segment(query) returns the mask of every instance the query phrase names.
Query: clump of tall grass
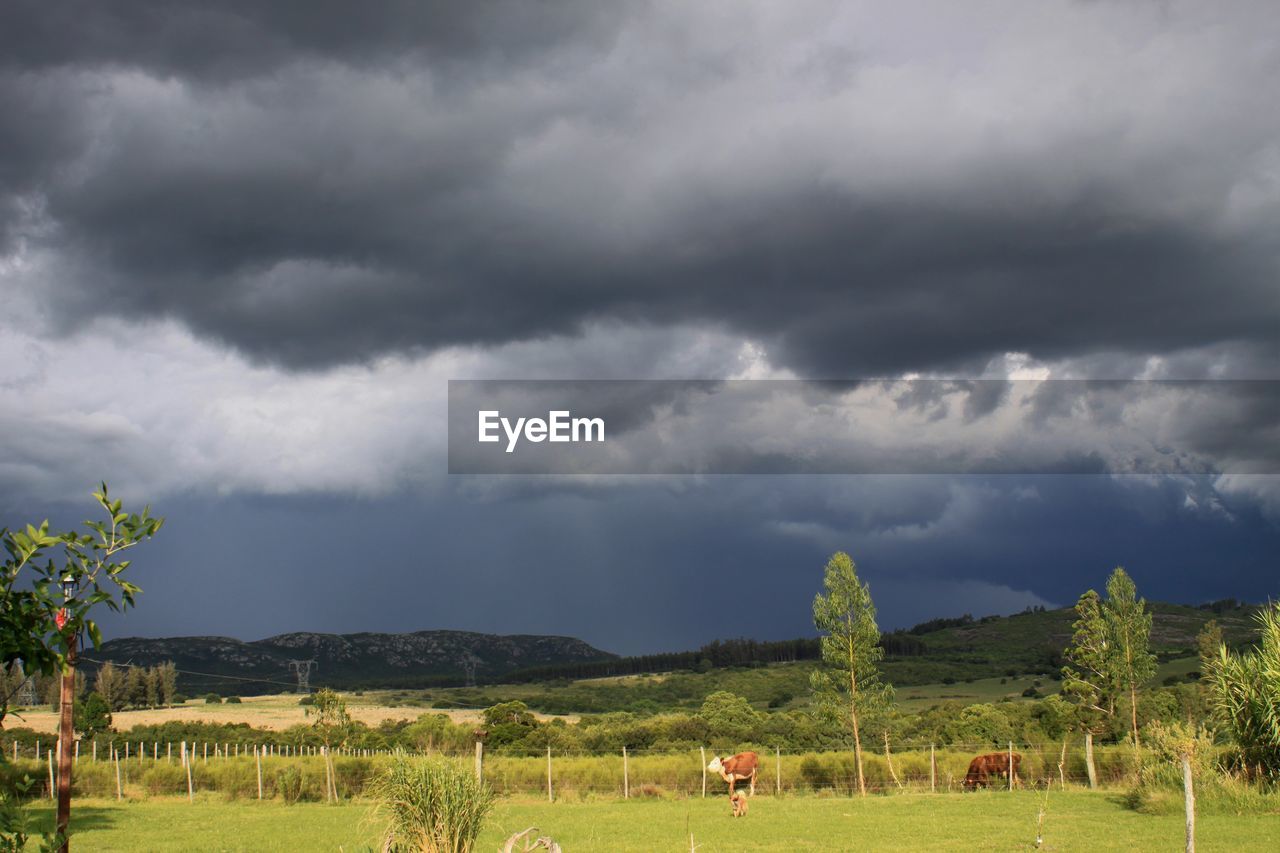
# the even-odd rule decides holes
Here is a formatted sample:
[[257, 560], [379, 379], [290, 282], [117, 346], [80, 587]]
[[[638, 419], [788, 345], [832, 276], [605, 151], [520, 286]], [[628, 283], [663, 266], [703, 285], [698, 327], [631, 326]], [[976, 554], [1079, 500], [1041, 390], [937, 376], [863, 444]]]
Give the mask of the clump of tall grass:
[[1280, 794], [1262, 785], [1252, 783], [1242, 774], [1233, 772], [1222, 764], [1223, 751], [1215, 746], [1211, 732], [1186, 724], [1165, 724], [1157, 722], [1148, 727], [1146, 737], [1149, 751], [1137, 776], [1138, 783], [1125, 797], [1125, 805], [1137, 811], [1153, 814], [1172, 814], [1184, 811], [1182, 758], [1187, 758], [1193, 777], [1197, 812], [1215, 814], [1280, 813]]
[[423, 853], [470, 853], [494, 801], [494, 793], [465, 769], [456, 764], [438, 759], [396, 755], [384, 772], [371, 781], [368, 791], [377, 801], [372, 814], [374, 819], [389, 821], [383, 840], [383, 850]]
[[1206, 674], [1210, 690], [1210, 699], [1216, 716], [1240, 750], [1240, 763], [1244, 772], [1280, 781], [1280, 601], [1256, 614], [1261, 642], [1253, 651], [1239, 654], [1233, 653], [1224, 645], [1220, 646], [1217, 656], [1209, 661]]

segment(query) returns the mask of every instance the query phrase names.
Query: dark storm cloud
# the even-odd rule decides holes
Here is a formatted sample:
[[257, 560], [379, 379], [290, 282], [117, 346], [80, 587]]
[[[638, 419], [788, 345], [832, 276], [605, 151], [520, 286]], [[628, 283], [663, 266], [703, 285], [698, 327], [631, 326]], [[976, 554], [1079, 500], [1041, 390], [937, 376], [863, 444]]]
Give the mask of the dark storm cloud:
[[[815, 16], [765, 25], [762, 9], [704, 11], [677, 4], [609, 12], [597, 4], [381, 4], [357, 15], [335, 4], [21, 4], [9, 4], [0, 31], [0, 98], [7, 107], [0, 213], [41, 257], [51, 313], [69, 328], [90, 312], [172, 317], [257, 359], [306, 368], [458, 344], [493, 344], [575, 332], [587, 321], [710, 323], [765, 343], [771, 360], [812, 376], [891, 375], [905, 370], [971, 366], [1010, 350], [1052, 360], [1100, 351], [1157, 355], [1228, 342], [1273, 352], [1280, 323], [1274, 207], [1265, 177], [1277, 130], [1256, 81], [1280, 68], [1266, 20], [1242, 6], [1221, 27], [1259, 49], [1232, 54], [1188, 23], [1112, 6], [1059, 8], [1030, 34], [1055, 48], [1077, 27], [1106, 26], [1112, 15], [1136, 62], [1154, 35], [1133, 24], [1168, 27], [1173, 50], [1221, 51], [1178, 69], [1179, 97], [1138, 112], [1145, 90], [1122, 51], [1108, 57], [1120, 93], [1066, 123], [1019, 90], [1003, 102], [997, 88], [1018, 76], [954, 78], [935, 63], [975, 61], [928, 46], [927, 26], [906, 58], [860, 31], [834, 46]], [[1108, 81], [1094, 66], [1042, 67], [1011, 53], [1064, 106], [1079, 96], [1058, 84], [1078, 78], [1081, 93]], [[1233, 87], [1235, 100], [1193, 105], [1221, 87]], [[915, 87], [892, 76], [903, 69], [929, 77]], [[983, 97], [1009, 116], [984, 118]], [[921, 91], [943, 99], [935, 106], [911, 101]], [[978, 105], [956, 109], [954, 89]]]
[[26, 69], [72, 66], [137, 68], [163, 76], [225, 82], [263, 73], [284, 64], [311, 59], [384, 67], [401, 59], [439, 64], [492, 62], [507, 67], [569, 41], [608, 37], [627, 13], [617, 5], [586, 2], [534, 3], [512, 0], [459, 3], [442, 0], [396, 0], [360, 5], [330, 0], [281, 0], [264, 4], [253, 0], [167, 0], [161, 3], [138, 0], [104, 3], [93, 0], [14, 0], [5, 4], [0, 31], [0, 65]]
[[[707, 617], [708, 610], [753, 613], [749, 634], [760, 639], [813, 635], [810, 606], [828, 555], [838, 548], [853, 554], [878, 606], [882, 628], [906, 626], [937, 616], [1018, 611], [1031, 604], [1070, 605], [1087, 587], [1099, 588], [1115, 564], [1125, 565], [1149, 600], [1196, 603], [1230, 596], [1257, 601], [1274, 595], [1280, 528], [1259, 521], [1245, 505], [1235, 521], [1185, 509], [1186, 488], [1172, 481], [1132, 483], [1102, 477], [980, 478], [875, 477], [823, 479], [723, 477], [677, 492], [656, 484], [589, 495], [547, 492], [479, 503], [454, 495], [359, 502], [290, 498], [239, 497], [212, 501], [173, 496], [157, 508], [168, 517], [164, 534], [136, 555], [136, 581], [146, 590], [136, 611], [106, 617], [108, 636], [210, 633], [255, 638], [292, 630], [411, 630], [446, 627], [485, 631], [572, 634], [621, 654], [691, 648], [734, 630]], [[355, 563], [316, 529], [368, 532]], [[200, 548], [183, 539], [206, 526], [240, 535], [204, 537]], [[57, 514], [69, 525], [84, 517], [82, 502]], [[366, 571], [369, 583], [351, 583], [352, 571]], [[474, 530], [502, 531], [500, 536], [457, 535]]]

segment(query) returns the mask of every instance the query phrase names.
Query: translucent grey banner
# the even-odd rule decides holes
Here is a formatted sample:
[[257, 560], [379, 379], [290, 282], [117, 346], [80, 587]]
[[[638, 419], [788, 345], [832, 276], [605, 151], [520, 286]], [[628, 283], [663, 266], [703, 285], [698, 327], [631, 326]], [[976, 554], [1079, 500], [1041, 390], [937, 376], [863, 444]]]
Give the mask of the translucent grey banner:
[[1175, 474], [1280, 474], [1280, 380], [1114, 381], [1110, 380], [814, 380], [451, 380], [448, 385], [448, 467], [451, 474], [1031, 474], [1064, 473]]

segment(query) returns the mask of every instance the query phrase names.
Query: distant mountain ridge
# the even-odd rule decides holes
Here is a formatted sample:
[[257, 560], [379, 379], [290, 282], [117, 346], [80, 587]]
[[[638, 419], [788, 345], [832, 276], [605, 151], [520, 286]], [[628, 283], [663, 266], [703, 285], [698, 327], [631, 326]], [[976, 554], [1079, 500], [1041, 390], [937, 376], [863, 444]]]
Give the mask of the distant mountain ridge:
[[[820, 654], [816, 637], [780, 641], [720, 640], [691, 651], [620, 657], [568, 636], [500, 635], [451, 630], [409, 632], [336, 634], [295, 632], [249, 642], [226, 637], [120, 638], [86, 653], [85, 667], [91, 677], [98, 660], [149, 666], [172, 660], [180, 671], [179, 690], [188, 695], [212, 691], [225, 694], [279, 692], [297, 684], [288, 664], [293, 660], [315, 660], [310, 684], [344, 689], [442, 687], [479, 683], [548, 681], [810, 661]], [[1063, 664], [1062, 651], [1070, 641], [1075, 613], [1071, 608], [1035, 609], [1007, 616], [941, 618], [883, 634], [886, 656], [882, 666], [888, 679], [899, 686], [1031, 672], [1055, 675]], [[1196, 654], [1196, 634], [1211, 618], [1218, 621], [1228, 644], [1250, 643], [1256, 638], [1255, 605], [1226, 600], [1196, 607], [1148, 601], [1153, 618], [1151, 649], [1163, 661]]]
[[573, 637], [536, 635], [499, 635], [453, 630], [427, 630], [409, 633], [372, 633], [333, 634], [306, 632], [287, 633], [252, 642], [218, 636], [155, 638], [122, 638], [105, 641], [100, 649], [87, 651], [85, 669], [96, 670], [98, 661], [149, 666], [172, 660], [180, 671], [180, 691], [189, 694], [206, 691], [254, 693], [275, 692], [296, 682], [289, 661], [312, 659], [311, 686], [360, 687], [463, 684], [470, 678], [489, 682], [517, 669], [611, 659], [617, 657]]

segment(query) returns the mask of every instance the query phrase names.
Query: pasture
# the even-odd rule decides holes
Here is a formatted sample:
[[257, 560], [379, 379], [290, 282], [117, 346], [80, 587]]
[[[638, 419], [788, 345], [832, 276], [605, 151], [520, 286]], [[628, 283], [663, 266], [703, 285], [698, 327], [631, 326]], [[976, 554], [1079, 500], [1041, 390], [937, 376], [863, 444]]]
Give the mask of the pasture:
[[[690, 833], [700, 853], [721, 851], [1030, 850], [1036, 837], [1038, 817], [1044, 807], [1043, 851], [1070, 851], [1182, 849], [1182, 816], [1177, 813], [1150, 815], [1128, 810], [1115, 792], [1068, 791], [1026, 791], [965, 794], [903, 794], [862, 798], [806, 796], [756, 796], [746, 819], [731, 819], [727, 798], [639, 798], [626, 801], [593, 798], [552, 804], [528, 798], [501, 799], [485, 827], [477, 851], [498, 851], [505, 836], [535, 825], [561, 843], [566, 851], [688, 851]], [[192, 803], [169, 797], [122, 802], [95, 798], [76, 801], [73, 844], [83, 851], [189, 851], [272, 850], [359, 851], [376, 849], [378, 827], [367, 819], [368, 805], [358, 800], [337, 805], [230, 802], [209, 794]], [[1201, 851], [1280, 850], [1280, 814], [1211, 814], [1199, 816], [1197, 842]], [[40, 804], [29, 807], [35, 822], [45, 828], [52, 822], [51, 806]]]
[[[571, 723], [585, 712], [696, 710], [708, 693], [723, 690], [747, 697], [758, 710], [803, 707], [808, 703], [810, 662], [753, 667], [724, 668], [705, 673], [681, 672], [522, 684], [504, 684], [465, 688], [373, 690], [342, 694], [353, 719], [373, 727], [386, 720], [413, 720], [426, 711], [447, 713], [455, 722], [473, 724], [481, 719], [479, 709], [510, 700], [526, 701], [541, 720], [559, 716]], [[243, 697], [240, 704], [207, 704], [200, 697], [166, 708], [117, 711], [112, 716], [116, 730], [175, 721], [246, 723], [256, 728], [278, 731], [310, 722], [295, 693]], [[1028, 703], [1022, 692], [1034, 686], [1043, 697], [1058, 692], [1060, 684], [1047, 676], [1022, 673], [1016, 676], [981, 678], [965, 681], [898, 686], [898, 706], [907, 711], [920, 711], [949, 699], [967, 704], [1005, 700]], [[6, 724], [52, 733], [57, 729], [57, 715], [48, 706], [12, 710]], [[1195, 658], [1181, 658], [1163, 663], [1150, 683], [1154, 687], [1170, 676], [1182, 677], [1199, 665]]]
[[[247, 723], [255, 728], [282, 731], [292, 726], [311, 723], [304, 706], [300, 706], [298, 694], [284, 694], [243, 697], [240, 703], [207, 704], [203, 699], [193, 699], [171, 707], [135, 710], [124, 710], [113, 713], [113, 726], [118, 730], [127, 730], [135, 726], [163, 724], [169, 722]], [[405, 704], [388, 691], [372, 691], [364, 696], [343, 694], [352, 719], [373, 727], [386, 720], [414, 720], [427, 710], [447, 714], [455, 722], [471, 724], [480, 721], [480, 711], [472, 709], [429, 709], [423, 701], [413, 704]], [[20, 709], [12, 711], [5, 722], [9, 728], [20, 726], [51, 733], [57, 731], [58, 715], [46, 706], [36, 709]]]

